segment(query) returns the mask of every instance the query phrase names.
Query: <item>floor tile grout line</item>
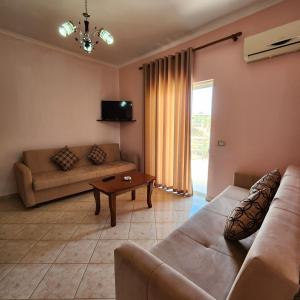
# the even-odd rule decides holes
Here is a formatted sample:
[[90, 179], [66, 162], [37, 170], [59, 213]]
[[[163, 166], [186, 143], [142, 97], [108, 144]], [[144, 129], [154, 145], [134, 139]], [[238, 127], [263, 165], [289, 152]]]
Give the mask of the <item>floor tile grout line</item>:
[[[129, 225], [128, 237], [127, 240], [131, 239], [130, 238], [131, 225], [132, 223], [133, 213], [135, 202], [133, 202], [131, 215]], [[131, 200], [134, 201], [136, 200]]]
[[52, 267], [53, 265], [54, 264], [49, 264], [48, 263], [49, 267], [45, 273], [42, 277], [41, 279], [37, 284], [28, 298], [29, 299], [31, 299], [32, 296], [40, 284], [44, 279], [46, 275]]
[[69, 241], [70, 240], [65, 240], [67, 241], [61, 241], [65, 244], [64, 245], [61, 250], [61, 252], [60, 250], [58, 254], [52, 263], [53, 265], [54, 263], [55, 265], [56, 261], [66, 247], [68, 245]]
[[46, 231], [44, 235], [42, 235], [38, 241], [41, 241], [44, 236], [47, 236], [45, 235], [49, 233], [48, 232], [52, 229], [53, 225], [51, 224], [46, 224], [44, 225], [49, 225], [50, 226], [48, 230]]
[[[14, 271], [15, 267], [19, 264], [17, 263], [13, 263], [12, 262], [13, 266], [3, 278], [1, 278], [0, 282], [4, 280], [8, 275], [8, 274], [12, 272], [13, 269]], [[2, 264], [6, 264], [8, 263], [4, 263]]]
[[[22, 231], [24, 228], [24, 224], [20, 224], [22, 223], [18, 224], [2, 224], [1, 223], [0, 228], [4, 226], [5, 225], [18, 225], [22, 226], [20, 230], [19, 228], [19, 232], [17, 229], [17, 233], [14, 234], [17, 235], [21, 232], [22, 232]], [[0, 239], [2, 240], [1, 237]]]
[[[91, 262], [91, 260], [96, 248], [97, 247], [100, 240], [101, 239], [99, 239], [96, 244], [89, 259], [89, 262], [88, 262], [86, 267], [84, 271], [80, 281], [74, 294], [74, 298], [76, 298], [76, 296], [81, 284], [87, 270], [89, 265]], [[101, 234], [102, 236], [102, 232], [101, 230]]]
[[[57, 259], [60, 255], [67, 245], [71, 240], [71, 239], [78, 228], [78, 225], [77, 227], [74, 231], [70, 238], [63, 243], [65, 244], [64, 246], [56, 257], [56, 259], [52, 262], [42, 278], [36, 286], [30, 296], [29, 298], [30, 300], [32, 296], [40, 284], [44, 279], [50, 270], [51, 269], [52, 269], [54, 265], [58, 264], [59, 263], [55, 263]], [[81, 279], [79, 283], [78, 287], [78, 289], [80, 285], [83, 277], [88, 266], [88, 264], [86, 264], [86, 267]], [[76, 293], [75, 291], [73, 299], [76, 297], [77, 291], [76, 289]], [[83, 218], [82, 219], [83, 221]]]
[[158, 233], [157, 232], [157, 227], [156, 222], [154, 222], [155, 230], [155, 239], [157, 240]]
[[[73, 235], [76, 231], [79, 226], [79, 224], [53, 224], [53, 225], [51, 229], [53, 229], [54, 225], [67, 225], [65, 226], [71, 225], [76, 226], [73, 232], [69, 238], [63, 239], [43, 239], [40, 241], [69, 241], [71, 240]], [[51, 231], [49, 229], [49, 232], [47, 234]], [[46, 235], [43, 237], [44, 238]]]
[[87, 270], [89, 265], [89, 263], [87, 263], [84, 271], [82, 275], [78, 285], [74, 294], [73, 300], [74, 299], [75, 299], [80, 286]]
[[[64, 245], [56, 257], [53, 262], [44, 263], [38, 262], [32, 262], [26, 264], [53, 264], [54, 264], [56, 259], [57, 259], [58, 255], [59, 256], [66, 246], [68, 241], [66, 240], [40, 240], [36, 242], [32, 248], [33, 248], [40, 242], [60, 242], [64, 244]], [[22, 262], [22, 260], [30, 253], [28, 252], [21, 260], [19, 263], [25, 264], [27, 263]]]
[[22, 256], [20, 258], [16, 263], [16, 264], [20, 264], [23, 262], [21, 262], [29, 252], [38, 242], [39, 241], [34, 241], [33, 244], [28, 248], [30, 249], [27, 249], [26, 253]]
[[97, 242], [95, 247], [89, 260], [88, 264], [92, 263], [91, 262], [92, 256], [93, 256], [95, 251], [99, 244], [101, 240], [101, 236], [102, 236], [103, 231], [101, 228], [101, 233], [99, 237], [99, 239], [97, 239]]

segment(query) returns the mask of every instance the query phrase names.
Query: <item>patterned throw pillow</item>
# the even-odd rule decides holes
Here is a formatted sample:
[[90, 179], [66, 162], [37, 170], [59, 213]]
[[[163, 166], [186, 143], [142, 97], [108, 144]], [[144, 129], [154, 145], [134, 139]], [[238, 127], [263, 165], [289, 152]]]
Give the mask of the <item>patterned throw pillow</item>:
[[59, 166], [62, 170], [66, 171], [71, 170], [74, 165], [79, 159], [66, 145], [64, 148], [58, 151], [55, 155], [51, 157], [51, 160]]
[[271, 202], [273, 198], [269, 198], [269, 189], [262, 189], [250, 194], [246, 199], [242, 200], [238, 206], [234, 209], [228, 217], [226, 221], [224, 233], [224, 237], [229, 240], [235, 241], [240, 240], [246, 238], [256, 232], [260, 227], [266, 215]]
[[98, 165], [104, 162], [106, 158], [106, 154], [98, 145], [94, 145], [91, 150], [89, 154], [88, 153], [88, 157], [94, 164]]
[[270, 194], [269, 197], [272, 198], [274, 197], [277, 190], [279, 186], [281, 178], [281, 175], [278, 169], [277, 169], [270, 172], [265, 175], [254, 184], [250, 189], [249, 195], [259, 190], [266, 189], [268, 189]]

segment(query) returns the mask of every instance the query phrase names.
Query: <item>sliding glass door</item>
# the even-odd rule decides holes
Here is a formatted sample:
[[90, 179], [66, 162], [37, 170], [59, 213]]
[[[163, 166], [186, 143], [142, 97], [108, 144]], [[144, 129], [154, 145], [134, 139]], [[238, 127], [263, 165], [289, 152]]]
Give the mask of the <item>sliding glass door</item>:
[[208, 165], [209, 163], [209, 149], [211, 125], [211, 114], [212, 102], [213, 84], [213, 80], [198, 82], [193, 84], [192, 102], [191, 131], [191, 159], [192, 173], [193, 191], [194, 195], [206, 196], [207, 191]]

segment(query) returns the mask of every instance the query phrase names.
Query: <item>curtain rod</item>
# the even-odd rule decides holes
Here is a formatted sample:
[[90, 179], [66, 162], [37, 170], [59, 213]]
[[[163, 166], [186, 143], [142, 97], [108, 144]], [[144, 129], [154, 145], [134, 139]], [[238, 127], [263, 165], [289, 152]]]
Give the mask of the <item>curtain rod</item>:
[[[235, 33], [231, 35], [225, 37], [214, 41], [198, 47], [194, 48], [193, 51], [197, 51], [210, 46], [227, 40], [231, 39], [235, 42], [237, 41], [242, 34], [242, 32], [239, 32]], [[141, 70], [143, 69], [142, 65], [140, 68], [139, 66], [139, 70]]]

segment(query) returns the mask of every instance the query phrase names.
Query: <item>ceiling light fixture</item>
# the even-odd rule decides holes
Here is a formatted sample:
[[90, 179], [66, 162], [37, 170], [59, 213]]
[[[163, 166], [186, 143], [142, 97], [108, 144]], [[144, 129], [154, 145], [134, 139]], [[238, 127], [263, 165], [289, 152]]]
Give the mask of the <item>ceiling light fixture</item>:
[[98, 38], [101, 38], [105, 43], [109, 45], [113, 44], [114, 40], [113, 36], [109, 32], [103, 28], [97, 29], [96, 26], [94, 32], [90, 33], [89, 28], [89, 22], [88, 20], [90, 16], [87, 11], [87, 0], [85, 0], [85, 12], [82, 14], [84, 18], [84, 31], [81, 30], [81, 22], [79, 21], [76, 27], [72, 21], [67, 21], [60, 25], [58, 29], [60, 35], [65, 38], [73, 34], [73, 33], [77, 33], [77, 37], [75, 37], [75, 40], [80, 43], [80, 48], [82, 48], [86, 53], [90, 54], [93, 50], [95, 45], [99, 43]]

